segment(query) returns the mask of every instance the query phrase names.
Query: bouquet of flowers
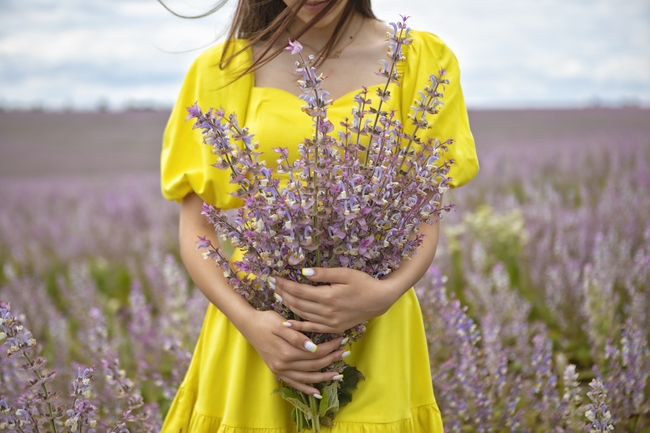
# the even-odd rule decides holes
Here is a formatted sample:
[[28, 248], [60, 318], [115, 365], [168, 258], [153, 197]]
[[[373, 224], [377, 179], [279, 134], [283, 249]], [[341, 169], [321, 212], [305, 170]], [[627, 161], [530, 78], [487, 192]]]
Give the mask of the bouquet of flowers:
[[[388, 60], [382, 60], [378, 75], [386, 77], [386, 85], [377, 89], [378, 103], [374, 105], [365, 87], [354, 99], [358, 105], [341, 124], [342, 130], [334, 135], [334, 126], [328, 119], [329, 94], [320, 87], [325, 77], [316, 73], [313, 56], [303, 59], [299, 42], [290, 42], [287, 49], [300, 56], [295, 69], [303, 77], [299, 82], [305, 104], [303, 111], [313, 119], [314, 135], [300, 144], [297, 158], [292, 161], [287, 148], [273, 148], [278, 155], [278, 172], [288, 175], [288, 181], [281, 188], [280, 181], [259, 157], [258, 146], [248, 128], [240, 126], [235, 115], [212, 109], [204, 113], [196, 103], [188, 109], [188, 119], [196, 119], [194, 128], [202, 128], [205, 144], [212, 146], [216, 159], [215, 167], [231, 171], [230, 181], [240, 187], [234, 194], [245, 202], [232, 223], [222, 211], [204, 203], [203, 211], [220, 237], [243, 251], [243, 260], [230, 262], [219, 248], [203, 237], [199, 237], [199, 248], [207, 249], [203, 257], [214, 260], [223, 270], [233, 288], [259, 310], [274, 310], [287, 319], [301, 320], [278, 300], [268, 282], [271, 277], [278, 276], [308, 284], [300, 269], [307, 267], [350, 267], [379, 278], [398, 268], [401, 260], [410, 258], [424, 239], [418, 228], [422, 222], [432, 224], [454, 205], [442, 206], [442, 195], [448, 188], [448, 172], [453, 160], [441, 161], [441, 155], [454, 140], [421, 140], [417, 133], [430, 127], [426, 116], [436, 114], [442, 105], [440, 92], [447, 83], [444, 70], [430, 77], [431, 85], [422, 89], [409, 117], [415, 127], [409, 134], [393, 112], [382, 109], [391, 96], [387, 85], [400, 82], [395, 64], [405, 60], [402, 49], [411, 42], [405, 16], [400, 22], [390, 24]], [[300, 432], [305, 428], [320, 432], [320, 426], [330, 426], [337, 411], [351, 400], [351, 393], [363, 375], [340, 359], [325, 370], [344, 373], [345, 382], [334, 381], [315, 385], [322, 393], [320, 401], [286, 385], [276, 391], [295, 406], [292, 415]], [[342, 333], [351, 342], [357, 341], [365, 330], [364, 323]], [[309, 335], [316, 345], [342, 334]]]

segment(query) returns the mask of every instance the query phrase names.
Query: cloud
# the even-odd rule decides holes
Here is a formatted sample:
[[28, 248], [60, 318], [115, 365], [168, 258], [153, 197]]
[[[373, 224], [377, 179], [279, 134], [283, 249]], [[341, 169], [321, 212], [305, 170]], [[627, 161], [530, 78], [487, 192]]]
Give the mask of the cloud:
[[[11, 84], [0, 89], [0, 98], [5, 104], [22, 106], [35, 104], [56, 108], [67, 104], [87, 109], [101, 100], [117, 107], [139, 100], [155, 101], [156, 105], [171, 106], [177, 94], [180, 82], [191, 62], [198, 54], [201, 48], [213, 42], [217, 36], [215, 23], [224, 17], [217, 17], [199, 22], [174, 18], [155, 1], [115, 1], [85, 2], [74, 0], [63, 2], [37, 0], [33, 2], [8, 1], [0, 6], [0, 76], [2, 82]], [[192, 13], [196, 11], [185, 8], [185, 12]]]
[[[461, 64], [464, 91], [469, 107], [582, 105], [596, 98], [609, 103], [634, 100], [650, 105], [650, 11], [650, 2], [639, 0], [620, 2], [613, 0], [509, 0], [458, 0], [450, 1], [412, 0], [406, 3], [389, 0], [374, 0], [373, 5], [378, 17], [387, 20], [396, 19], [399, 13], [413, 15], [409, 22], [413, 27], [437, 33], [454, 50]], [[52, 107], [67, 105], [90, 107], [101, 99], [117, 107], [139, 99], [166, 105], [172, 104], [184, 75], [192, 60], [225, 31], [232, 9], [232, 3], [218, 14], [202, 20], [182, 20], [171, 15], [154, 0], [65, 0], [4, 0], [0, 5], [0, 79], [5, 84], [0, 89], [0, 103], [18, 105], [41, 104]], [[169, 0], [167, 4], [182, 13], [192, 15], [200, 13], [214, 4], [213, 0]]]
[[[431, 2], [419, 0], [414, 4], [418, 13], [412, 17], [413, 27], [426, 29], [440, 35], [457, 54], [463, 73], [463, 82], [468, 103], [473, 106], [528, 105], [581, 105], [596, 97], [609, 102], [636, 99], [650, 105], [650, 35], [650, 3], [642, 0], [631, 0], [623, 3], [610, 0], [543, 0], [495, 1], [455, 0], [451, 2]], [[376, 5], [386, 9], [384, 16], [396, 16], [402, 5], [383, 0]]]

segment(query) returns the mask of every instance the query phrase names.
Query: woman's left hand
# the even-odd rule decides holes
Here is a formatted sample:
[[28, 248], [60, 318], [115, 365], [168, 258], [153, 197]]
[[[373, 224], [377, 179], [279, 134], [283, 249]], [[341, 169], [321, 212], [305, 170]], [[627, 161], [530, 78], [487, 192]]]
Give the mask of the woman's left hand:
[[282, 299], [283, 304], [306, 321], [288, 321], [294, 329], [306, 332], [331, 333], [339, 333], [386, 312], [399, 297], [403, 294], [387, 281], [376, 279], [361, 271], [345, 268], [308, 268], [303, 271], [303, 275], [311, 281], [328, 284], [316, 286], [294, 282], [280, 277], [275, 278], [275, 291]]

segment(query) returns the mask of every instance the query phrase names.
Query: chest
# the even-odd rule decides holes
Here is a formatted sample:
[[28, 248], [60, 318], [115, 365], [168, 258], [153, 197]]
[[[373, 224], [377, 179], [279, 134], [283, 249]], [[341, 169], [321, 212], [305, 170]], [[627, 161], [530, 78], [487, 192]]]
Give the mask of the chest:
[[[326, 59], [316, 70], [327, 78], [323, 84], [323, 89], [329, 92], [332, 98], [336, 100], [364, 86], [368, 87], [382, 84], [386, 79], [376, 76], [377, 62], [381, 57], [384, 50], [383, 43], [371, 50], [353, 49], [346, 50], [340, 58]], [[255, 87], [264, 87], [280, 89], [297, 96], [301, 93], [297, 83], [300, 76], [294, 72], [297, 56], [293, 56], [288, 52], [283, 52], [268, 63], [258, 69], [254, 73]]]
[[[290, 163], [298, 156], [299, 146], [305, 139], [313, 136], [315, 132], [312, 118], [301, 110], [305, 102], [293, 94], [281, 89], [272, 87], [253, 87], [251, 91], [246, 116], [246, 125], [254, 136], [253, 140], [259, 143], [260, 159], [266, 162], [267, 167], [277, 169], [277, 154], [273, 149], [280, 147], [288, 149]], [[335, 130], [329, 135], [335, 138], [339, 138], [339, 133], [346, 129], [340, 125], [345, 120], [351, 121], [353, 116], [351, 108], [359, 106], [353, 99], [360, 89], [354, 89], [334, 100], [328, 108], [328, 119], [333, 123]], [[390, 89], [393, 96], [389, 102], [382, 108], [388, 110], [396, 110], [400, 103], [401, 97], [398, 86], [391, 85]], [[374, 100], [378, 99], [372, 97], [379, 86], [372, 86], [367, 94]], [[370, 137], [361, 137], [362, 142]], [[287, 176], [279, 174], [281, 179]], [[398, 118], [404, 121], [397, 112]], [[368, 115], [368, 119], [373, 117]]]

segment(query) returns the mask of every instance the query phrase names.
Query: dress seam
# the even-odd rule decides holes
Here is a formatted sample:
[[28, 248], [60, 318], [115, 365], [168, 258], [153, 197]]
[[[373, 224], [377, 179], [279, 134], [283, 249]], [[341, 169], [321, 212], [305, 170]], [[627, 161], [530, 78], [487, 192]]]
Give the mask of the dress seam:
[[429, 406], [435, 406], [438, 411], [439, 412], [440, 412], [437, 402], [430, 402], [432, 403], [427, 403], [416, 406], [411, 407], [411, 410], [418, 409], [422, 407]]
[[191, 393], [195, 395], [198, 395], [198, 392], [194, 391], [183, 384], [181, 384], [178, 389], [178, 391], [182, 391]]
[[[339, 421], [341, 422], [334, 421], [334, 424], [364, 424], [385, 425], [396, 424], [408, 421], [412, 421], [414, 418], [411, 414], [411, 417], [399, 419], [399, 420], [387, 422], [377, 422], [369, 423], [366, 421]], [[429, 403], [409, 408], [412, 412], [418, 409], [430, 406], [436, 407], [437, 412], [439, 412], [439, 408], [438, 408], [436, 403]]]
[[[214, 420], [219, 420], [220, 427], [224, 427], [236, 429], [259, 430], [286, 430], [286, 427], [245, 427], [229, 425], [223, 422], [223, 417], [204, 414], [194, 409], [194, 414], [204, 418], [208, 418]], [[407, 418], [403, 418], [398, 420], [386, 422], [373, 422], [369, 423], [368, 421], [334, 421], [334, 425], [345, 425], [362, 424], [387, 425], [400, 423], [413, 420], [413, 416]], [[436, 403], [434, 402], [409, 408], [413, 411], [421, 408], [433, 406], [439, 414], [440, 412]]]

